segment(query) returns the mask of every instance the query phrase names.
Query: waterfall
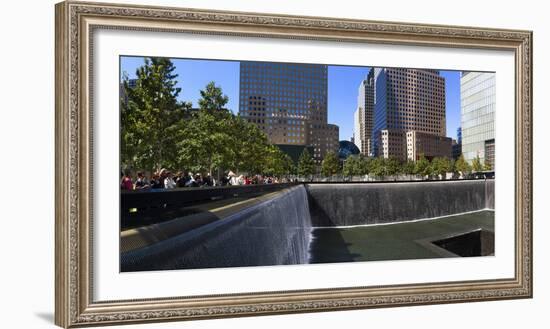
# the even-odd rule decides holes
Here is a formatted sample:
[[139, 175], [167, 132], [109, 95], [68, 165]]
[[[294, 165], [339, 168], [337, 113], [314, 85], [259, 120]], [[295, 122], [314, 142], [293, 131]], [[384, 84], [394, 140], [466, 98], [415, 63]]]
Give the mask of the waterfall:
[[121, 267], [124, 271], [202, 268], [211, 268], [297, 264], [308, 263], [308, 250], [310, 242], [311, 222], [307, 193], [303, 184], [277, 193], [274, 197], [207, 225], [152, 245], [147, 247], [121, 254]]
[[494, 180], [475, 180], [470, 181], [412, 182], [353, 184], [310, 184], [295, 186], [270, 194], [254, 205], [240, 210], [233, 214], [192, 230], [136, 250], [121, 253], [121, 271], [127, 271], [208, 268], [302, 264], [308, 263], [312, 228], [322, 226], [346, 226], [390, 223], [439, 217], [486, 209], [494, 209]]
[[309, 197], [311, 217], [313, 222], [313, 226], [344, 226], [387, 223], [414, 220], [444, 216], [485, 209], [494, 209], [494, 180], [473, 180], [468, 181], [407, 182], [389, 183], [348, 184], [308, 184], [307, 189]]

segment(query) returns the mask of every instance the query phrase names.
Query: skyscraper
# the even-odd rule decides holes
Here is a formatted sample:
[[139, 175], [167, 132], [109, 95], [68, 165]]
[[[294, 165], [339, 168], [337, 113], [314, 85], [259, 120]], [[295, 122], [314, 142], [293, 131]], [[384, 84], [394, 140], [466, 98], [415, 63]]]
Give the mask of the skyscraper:
[[360, 84], [358, 90], [357, 108], [355, 112], [354, 121], [354, 132], [355, 142], [363, 155], [372, 156], [372, 135], [373, 121], [374, 99], [374, 71], [372, 68], [365, 79]]
[[338, 126], [327, 123], [327, 96], [328, 82], [326, 65], [259, 62], [240, 62], [240, 82], [239, 115], [248, 121], [257, 125], [268, 137], [270, 143], [295, 147], [312, 146], [314, 151], [313, 157], [319, 163], [328, 151], [338, 151]]
[[461, 117], [462, 139], [462, 152], [466, 161], [471, 161], [479, 156], [483, 164], [486, 159], [494, 170], [494, 149], [495, 141], [494, 126], [496, 94], [496, 88], [495, 86], [496, 78], [494, 73], [470, 72], [463, 72], [461, 76]]
[[457, 160], [460, 156], [462, 153], [462, 131], [461, 127], [458, 127], [457, 130], [457, 141], [453, 140], [452, 149], [452, 155], [453, 159]]
[[[391, 68], [374, 68], [374, 103], [372, 141], [375, 156], [394, 157], [403, 160], [407, 159], [416, 160], [422, 153], [427, 157], [443, 156], [450, 157], [451, 151], [451, 139], [446, 137], [445, 88], [445, 81], [437, 70], [425, 69]], [[415, 132], [409, 133], [409, 144], [407, 141], [407, 132]], [[414, 139], [414, 149], [410, 150], [408, 144], [412, 147]], [[423, 152], [430, 152], [430, 155]]]

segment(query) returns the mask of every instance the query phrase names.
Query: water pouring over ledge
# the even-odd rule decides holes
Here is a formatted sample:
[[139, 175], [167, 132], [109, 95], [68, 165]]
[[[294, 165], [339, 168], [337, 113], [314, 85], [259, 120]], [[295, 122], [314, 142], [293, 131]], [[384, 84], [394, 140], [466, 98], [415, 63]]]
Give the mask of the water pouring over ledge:
[[[494, 231], [494, 191], [494, 180], [476, 180], [469, 181], [425, 182], [359, 184], [309, 184], [290, 187], [276, 193], [261, 202], [203, 226], [144, 247], [121, 253], [121, 271], [211, 268], [299, 264], [350, 261], [444, 257], [441, 253], [419, 253], [408, 256], [398, 252], [381, 255], [376, 250], [400, 250], [399, 244], [379, 240], [385, 236], [395, 236], [401, 225], [408, 224], [406, 231], [438, 232], [437, 238], [480, 228], [490, 231]], [[364, 232], [366, 227], [372, 229], [389, 223], [400, 223], [373, 238]], [[321, 233], [320, 227], [332, 227], [347, 231], [338, 240]], [[377, 241], [378, 248], [367, 247], [369, 253], [351, 247], [355, 241]], [[417, 236], [411, 240], [417, 250], [430, 250], [417, 241], [424, 239]], [[425, 231], [429, 222], [438, 223], [439, 228]], [[469, 213], [468, 219], [450, 215]], [[451, 216], [447, 218], [426, 219], [443, 216]], [[348, 227], [360, 225], [362, 229]], [[340, 256], [330, 258], [331, 253]]]

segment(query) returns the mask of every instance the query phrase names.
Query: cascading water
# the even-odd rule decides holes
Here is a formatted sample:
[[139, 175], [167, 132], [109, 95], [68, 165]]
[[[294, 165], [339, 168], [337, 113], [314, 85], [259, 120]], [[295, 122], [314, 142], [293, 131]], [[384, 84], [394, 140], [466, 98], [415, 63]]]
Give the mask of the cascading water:
[[224, 267], [251, 266], [294, 264], [303, 264], [308, 262], [308, 250], [310, 242], [311, 220], [306, 189], [301, 185], [281, 192], [271, 199], [245, 209], [235, 214], [194, 230], [143, 248], [121, 254], [121, 265], [122, 271], [130, 271]]
[[[166, 239], [143, 248], [121, 253], [121, 271], [134, 271], [176, 269], [211, 268], [297, 264], [317, 262], [333, 252], [338, 245], [345, 253], [336, 257], [340, 261], [355, 261], [357, 256], [348, 251], [350, 236], [339, 234], [322, 234], [316, 229], [313, 234], [316, 238], [327, 236], [326, 242], [316, 241], [312, 244], [312, 230], [317, 227], [334, 227], [392, 223], [431, 218], [494, 208], [494, 180], [474, 181], [389, 183], [349, 184], [309, 184], [292, 187], [278, 192], [266, 200], [191, 231]], [[493, 219], [489, 218], [482, 219], [490, 229]], [[374, 241], [382, 235], [375, 234], [368, 239]], [[314, 254], [320, 250], [324, 256], [320, 258]], [[467, 219], [477, 225], [480, 219]], [[358, 241], [364, 241], [366, 237], [360, 236]], [[310, 260], [310, 251], [314, 256]]]
[[307, 184], [313, 226], [342, 226], [374, 224], [405, 221], [437, 217], [485, 209], [494, 209], [494, 180], [476, 180], [472, 181], [409, 182], [399, 183], [343, 184]]

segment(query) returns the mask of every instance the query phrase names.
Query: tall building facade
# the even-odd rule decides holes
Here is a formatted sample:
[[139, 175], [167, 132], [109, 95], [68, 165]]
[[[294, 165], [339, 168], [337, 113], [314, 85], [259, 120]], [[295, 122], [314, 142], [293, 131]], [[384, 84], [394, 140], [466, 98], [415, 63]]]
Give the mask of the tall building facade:
[[496, 77], [494, 73], [471, 72], [463, 72], [460, 79], [461, 87], [461, 117], [462, 139], [462, 153], [465, 159], [470, 162], [478, 156], [483, 164], [486, 159], [494, 170], [494, 141], [495, 137], [494, 130], [495, 111], [496, 105]]
[[449, 137], [441, 136], [414, 131], [409, 131], [406, 133], [407, 149], [407, 160], [416, 161], [422, 156], [430, 160], [436, 157], [445, 157], [451, 159], [452, 157], [452, 139]]
[[358, 147], [361, 153], [363, 153], [362, 148], [362, 131], [363, 127], [361, 124], [363, 121], [364, 112], [359, 109], [361, 108], [356, 108], [355, 112], [354, 113], [354, 122], [353, 141]]
[[457, 160], [460, 156], [462, 153], [462, 131], [461, 127], [458, 127], [457, 130], [457, 140], [453, 140], [452, 149], [452, 156], [454, 160]]
[[317, 162], [321, 162], [327, 152], [337, 152], [339, 147], [338, 126], [328, 124], [327, 119], [328, 80], [327, 73], [328, 69], [327, 65], [278, 63], [264, 62], [240, 62], [240, 82], [239, 115], [249, 122], [254, 123], [265, 133], [272, 144], [302, 146], [312, 146], [314, 151], [313, 157]]
[[[404, 161], [410, 157], [407, 148], [407, 134], [415, 137], [415, 150], [439, 150], [430, 156], [451, 156], [451, 139], [440, 140], [440, 137], [446, 138], [445, 85], [445, 81], [437, 70], [423, 69], [393, 68], [374, 68], [374, 102], [372, 135], [374, 156], [395, 157]], [[414, 151], [412, 157], [417, 158], [418, 151]]]
[[355, 144], [359, 147], [361, 154], [368, 156], [372, 156], [372, 134], [373, 122], [374, 100], [374, 71], [372, 68], [365, 79], [360, 84], [358, 90], [357, 108], [356, 109], [354, 119], [354, 130]]
[[396, 129], [383, 129], [377, 131], [375, 138], [377, 142], [377, 152], [376, 156], [386, 158], [395, 158], [404, 161], [407, 157], [406, 133], [404, 130]]

